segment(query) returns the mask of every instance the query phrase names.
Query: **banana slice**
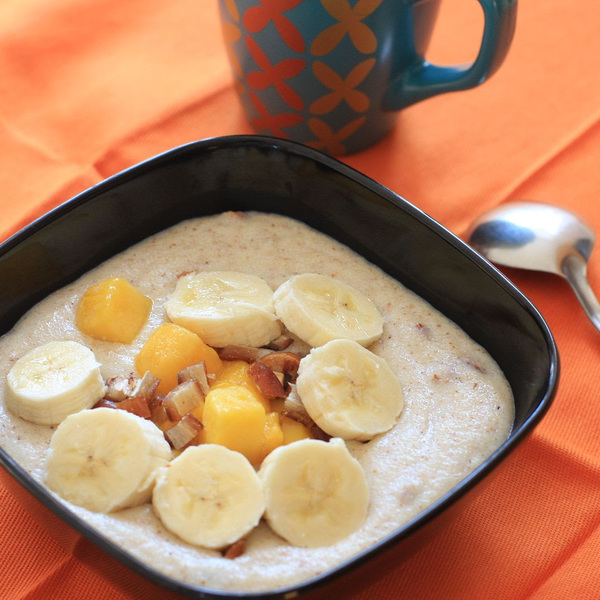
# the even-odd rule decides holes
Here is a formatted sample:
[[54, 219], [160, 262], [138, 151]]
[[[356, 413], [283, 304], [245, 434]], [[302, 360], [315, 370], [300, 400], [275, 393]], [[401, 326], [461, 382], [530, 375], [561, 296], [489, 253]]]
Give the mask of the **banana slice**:
[[149, 501], [152, 493], [156, 469], [166, 464], [172, 458], [171, 450], [161, 430], [151, 422], [126, 411], [112, 408], [94, 408], [69, 416], [60, 424], [52, 436], [46, 466], [46, 481], [49, 487], [66, 500], [95, 512], [106, 513], [124, 508], [136, 506]]
[[7, 376], [7, 389], [5, 400], [7, 407], [15, 414], [26, 420], [43, 425], [56, 425], [69, 415], [91, 406], [104, 395], [105, 386], [96, 358], [90, 349], [74, 341], [53, 341], [33, 349], [18, 360], [10, 370]]
[[313, 347], [320, 346], [334, 339], [351, 339], [366, 347], [381, 337], [383, 330], [383, 319], [375, 304], [361, 293], [345, 283], [323, 275], [307, 273], [290, 278], [276, 290], [273, 297], [276, 314], [290, 331]]
[[266, 519], [273, 530], [294, 546], [313, 547], [330, 545], [344, 538], [360, 527], [366, 519], [369, 502], [369, 492], [364, 472], [360, 464], [350, 455], [343, 440], [334, 438], [327, 442], [310, 439], [301, 440], [285, 446], [281, 446], [269, 454], [261, 466], [259, 473], [266, 499]]
[[262, 517], [265, 507], [261, 485], [255, 470], [243, 455], [215, 443], [189, 447], [169, 464], [158, 472], [153, 497], [153, 506], [164, 527], [188, 543], [213, 549], [219, 549], [234, 543], [252, 530]]
[[404, 408], [404, 395], [399, 381], [384, 359], [350, 340], [334, 340], [318, 348], [314, 348], [300, 363], [296, 385], [296, 390], [309, 415], [321, 429], [330, 435], [343, 438], [364, 441], [390, 429], [395, 423]]
[[221, 348], [232, 344], [259, 347], [268, 343], [281, 334], [281, 325], [274, 312], [273, 303], [273, 291], [264, 280], [254, 275], [230, 271], [192, 273], [179, 278], [174, 291], [168, 299], [165, 306], [167, 314], [172, 321], [196, 333], [209, 346]]

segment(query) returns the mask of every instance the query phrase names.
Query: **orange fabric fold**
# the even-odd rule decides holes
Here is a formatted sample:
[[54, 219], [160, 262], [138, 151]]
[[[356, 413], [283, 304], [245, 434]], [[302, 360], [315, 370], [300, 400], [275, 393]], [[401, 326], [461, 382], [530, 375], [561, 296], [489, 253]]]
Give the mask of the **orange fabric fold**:
[[[221, 33], [216, 1], [21, 0], [0, 4], [0, 240], [91, 185], [138, 162], [176, 146], [205, 137], [251, 132], [238, 101]], [[461, 236], [480, 211], [514, 199], [530, 199], [550, 202], [577, 212], [600, 232], [600, 78], [598, 74], [600, 3], [575, 4], [558, 0], [519, 0], [517, 28], [512, 48], [498, 72], [480, 88], [426, 100], [399, 113], [396, 129], [377, 145], [342, 160], [401, 195]], [[559, 390], [550, 412], [476, 501], [436, 538], [402, 563], [376, 570], [358, 586], [337, 582], [335, 594], [348, 600], [551, 600], [600, 598], [600, 408], [597, 375], [600, 371], [600, 339], [565, 282], [554, 275], [503, 270], [532, 300], [549, 324], [559, 347], [562, 369]], [[42, 524], [0, 482], [0, 597], [4, 600], [83, 598], [126, 600], [151, 597], [176, 598], [108, 556], [76, 532], [60, 543], [51, 535], [53, 514]], [[428, 58], [443, 65], [471, 61], [481, 38], [482, 13], [475, 0], [446, 0], [442, 5]], [[592, 254], [588, 272], [592, 287], [600, 292], [600, 255]]]

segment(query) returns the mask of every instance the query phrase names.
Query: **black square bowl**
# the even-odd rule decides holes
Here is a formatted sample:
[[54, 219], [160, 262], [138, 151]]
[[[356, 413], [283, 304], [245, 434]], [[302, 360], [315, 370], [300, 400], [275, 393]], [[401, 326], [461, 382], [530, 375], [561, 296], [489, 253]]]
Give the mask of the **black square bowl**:
[[319, 577], [296, 586], [265, 593], [227, 593], [190, 585], [167, 578], [116, 546], [88, 526], [55, 499], [0, 449], [0, 473], [4, 482], [34, 514], [50, 510], [62, 529], [79, 532], [98, 546], [101, 556], [116, 557], [133, 579], [140, 574], [161, 587], [197, 598], [290, 598], [301, 593], [334, 588], [343, 575], [345, 586], [353, 576], [357, 583], [399, 563], [432, 536], [488, 482], [545, 414], [555, 396], [560, 360], [550, 331], [534, 306], [508, 280], [460, 239], [401, 197], [331, 157], [296, 143], [261, 136], [231, 136], [195, 142], [169, 151], [101, 182], [35, 221], [0, 246], [0, 336], [9, 331], [20, 317], [39, 300], [125, 248], [182, 220], [232, 210], [273, 212], [293, 217], [342, 242], [388, 273], [451, 319], [492, 355], [504, 372], [514, 392], [516, 416], [511, 436], [475, 471], [426, 510], [366, 551]]

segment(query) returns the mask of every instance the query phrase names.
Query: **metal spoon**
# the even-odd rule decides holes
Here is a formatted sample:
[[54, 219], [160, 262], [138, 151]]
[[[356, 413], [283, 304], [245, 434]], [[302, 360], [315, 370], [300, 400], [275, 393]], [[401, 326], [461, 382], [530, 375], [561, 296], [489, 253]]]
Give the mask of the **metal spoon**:
[[549, 272], [563, 276], [570, 285], [592, 323], [600, 332], [600, 304], [589, 284], [587, 277], [587, 265], [595, 240], [594, 232], [574, 213], [552, 205], [535, 202], [509, 202], [487, 212], [474, 221], [465, 236], [473, 247], [492, 262], [505, 266]]

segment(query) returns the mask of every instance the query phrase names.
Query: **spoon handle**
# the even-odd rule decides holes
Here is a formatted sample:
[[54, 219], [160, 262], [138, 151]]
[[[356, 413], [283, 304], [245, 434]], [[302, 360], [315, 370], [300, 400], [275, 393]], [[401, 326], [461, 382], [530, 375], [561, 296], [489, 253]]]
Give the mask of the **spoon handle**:
[[570, 285], [589, 318], [595, 327], [600, 331], [600, 304], [591, 287], [587, 278], [587, 265], [584, 259], [577, 255], [571, 254], [564, 259], [561, 265], [563, 274]]

